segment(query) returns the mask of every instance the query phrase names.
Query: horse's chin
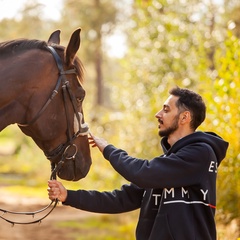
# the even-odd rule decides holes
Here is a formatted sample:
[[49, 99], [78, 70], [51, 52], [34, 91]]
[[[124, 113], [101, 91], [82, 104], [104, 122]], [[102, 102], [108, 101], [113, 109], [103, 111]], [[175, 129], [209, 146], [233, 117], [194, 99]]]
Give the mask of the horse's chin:
[[76, 161], [72, 161], [66, 162], [58, 172], [57, 175], [58, 177], [64, 180], [71, 181], [77, 181], [83, 178], [88, 174], [91, 164], [91, 159], [85, 162], [89, 163], [87, 164], [83, 164], [80, 166], [76, 165], [75, 162]]

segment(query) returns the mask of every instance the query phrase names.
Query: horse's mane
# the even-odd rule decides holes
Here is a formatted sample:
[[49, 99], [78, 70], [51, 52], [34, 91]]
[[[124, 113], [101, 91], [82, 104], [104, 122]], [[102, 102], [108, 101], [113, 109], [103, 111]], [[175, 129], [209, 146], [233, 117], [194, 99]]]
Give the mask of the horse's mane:
[[[39, 49], [47, 51], [47, 46], [48, 46], [47, 42], [39, 40], [34, 40], [36, 39], [31, 40], [27, 39], [15, 39], [17, 40], [13, 40], [2, 42], [0, 44], [0, 55], [7, 54], [9, 54], [9, 52], [16, 53], [26, 50], [33, 49]], [[79, 78], [80, 82], [83, 82], [84, 68], [82, 63], [78, 57], [77, 56], [74, 60], [74, 64], [76, 68], [77, 74]], [[64, 51], [65, 48], [59, 45], [53, 45], [54, 48]]]
[[21, 39], [17, 39], [15, 40], [6, 41], [1, 43], [0, 44], [0, 53], [2, 54], [12, 52], [17, 52], [25, 50], [33, 49], [37, 48], [38, 49], [46, 50], [47, 44], [45, 41], [35, 40]]

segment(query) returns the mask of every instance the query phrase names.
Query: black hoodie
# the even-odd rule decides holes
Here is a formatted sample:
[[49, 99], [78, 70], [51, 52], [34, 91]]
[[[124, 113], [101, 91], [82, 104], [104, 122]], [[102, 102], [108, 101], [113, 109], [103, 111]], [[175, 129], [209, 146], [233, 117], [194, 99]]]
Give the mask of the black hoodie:
[[131, 157], [123, 150], [115, 148], [113, 145], [109, 145], [105, 148], [103, 153], [105, 158], [109, 160], [114, 169], [118, 172], [132, 184], [128, 185], [123, 185], [121, 189], [110, 192], [87, 191], [83, 190], [74, 191], [68, 190], [68, 196], [66, 200], [63, 204], [72, 206], [83, 210], [102, 213], [118, 213], [125, 212], [141, 208], [136, 233], [136, 240], [216, 240], [216, 231], [214, 218], [216, 205], [216, 179], [218, 166], [225, 156], [229, 144], [213, 133], [195, 132], [179, 140], [170, 148], [166, 138], [162, 139], [161, 143], [165, 154], [155, 158], [150, 161]]

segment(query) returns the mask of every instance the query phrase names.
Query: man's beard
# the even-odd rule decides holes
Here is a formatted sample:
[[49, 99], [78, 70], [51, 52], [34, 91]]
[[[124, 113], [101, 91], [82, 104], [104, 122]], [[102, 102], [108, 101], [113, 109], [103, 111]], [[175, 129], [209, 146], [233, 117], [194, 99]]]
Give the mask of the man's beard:
[[179, 115], [175, 117], [174, 120], [173, 125], [168, 128], [164, 130], [159, 130], [159, 136], [162, 137], [167, 137], [173, 133], [178, 129], [178, 125]]

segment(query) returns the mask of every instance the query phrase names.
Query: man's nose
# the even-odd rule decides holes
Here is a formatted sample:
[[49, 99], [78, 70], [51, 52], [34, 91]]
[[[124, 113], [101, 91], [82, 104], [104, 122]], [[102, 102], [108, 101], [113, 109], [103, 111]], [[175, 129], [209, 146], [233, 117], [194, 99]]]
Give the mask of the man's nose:
[[155, 115], [156, 118], [160, 118], [161, 116], [161, 114], [162, 110], [158, 111]]

